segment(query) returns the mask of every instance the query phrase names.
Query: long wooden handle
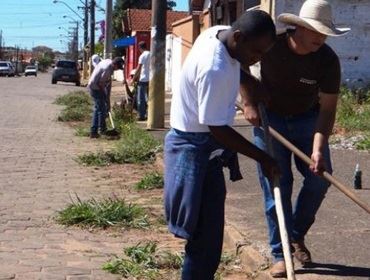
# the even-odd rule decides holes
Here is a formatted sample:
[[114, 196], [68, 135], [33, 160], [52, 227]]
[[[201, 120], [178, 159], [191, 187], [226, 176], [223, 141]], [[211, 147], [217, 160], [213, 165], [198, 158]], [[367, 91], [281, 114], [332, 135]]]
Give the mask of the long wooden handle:
[[[358, 205], [362, 208], [369, 214], [370, 214], [370, 207], [365, 203], [358, 198], [353, 192], [349, 190], [350, 189], [340, 182], [329, 173], [325, 171], [324, 171], [322, 175], [323, 179], [324, 178], [338, 189]], [[313, 164], [313, 161], [305, 154], [296, 147], [279, 133], [274, 129], [271, 127], [269, 127], [269, 131], [271, 135], [296, 155], [307, 164], [309, 165]]]
[[[288, 280], [296, 280], [295, 276], [293, 263], [288, 233], [286, 227], [285, 217], [284, 214], [280, 188], [279, 178], [275, 177], [271, 183], [273, 184], [273, 190], [275, 203], [275, 207], [276, 211], [279, 228], [280, 236], [282, 244], [283, 252], [287, 274]], [[272, 140], [268, 125], [269, 123], [265, 109], [261, 102], [259, 105], [259, 110], [261, 118], [262, 125], [264, 129], [264, 135], [267, 153], [272, 157], [274, 157], [274, 152], [272, 144]]]

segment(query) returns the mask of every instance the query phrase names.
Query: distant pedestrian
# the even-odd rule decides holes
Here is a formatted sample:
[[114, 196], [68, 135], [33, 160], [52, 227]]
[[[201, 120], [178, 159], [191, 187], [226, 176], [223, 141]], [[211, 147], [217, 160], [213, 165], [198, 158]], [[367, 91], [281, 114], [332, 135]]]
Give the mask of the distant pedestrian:
[[94, 54], [91, 59], [92, 60], [92, 64], [94, 68], [98, 65], [98, 63], [102, 60], [100, 56], [96, 54]]
[[91, 138], [99, 138], [98, 129], [102, 135], [107, 131], [105, 119], [110, 109], [109, 95], [111, 84], [111, 76], [115, 70], [122, 70], [124, 66], [124, 61], [121, 57], [117, 57], [112, 60], [108, 59], [102, 60], [96, 67], [93, 72], [88, 83], [88, 88], [92, 97], [94, 101], [94, 110], [92, 120], [90, 135]]
[[146, 43], [142, 41], [143, 42], [139, 42], [139, 50], [141, 53], [138, 63], [138, 67], [136, 69], [134, 77], [132, 81], [134, 82], [138, 82], [137, 95], [137, 104], [139, 116], [139, 120], [145, 120], [147, 116], [147, 106], [148, 96], [149, 78], [150, 56], [150, 52], [148, 51]]

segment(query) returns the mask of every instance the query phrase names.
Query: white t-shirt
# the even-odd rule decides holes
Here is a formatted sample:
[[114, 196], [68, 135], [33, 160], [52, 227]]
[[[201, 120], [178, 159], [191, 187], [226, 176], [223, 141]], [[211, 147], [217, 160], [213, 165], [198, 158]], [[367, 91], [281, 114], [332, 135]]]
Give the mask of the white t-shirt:
[[138, 62], [138, 63], [142, 65], [139, 81], [142, 82], [148, 82], [149, 80], [149, 76], [150, 58], [150, 52], [148, 51], [144, 51], [140, 56]]
[[176, 129], [187, 132], [209, 132], [209, 126], [215, 126], [232, 125], [235, 115], [235, 102], [238, 94], [240, 83], [240, 63], [231, 57], [223, 43], [216, 37], [219, 31], [230, 28], [229, 26], [214, 26], [202, 33], [195, 42], [184, 63], [181, 73], [179, 82], [173, 90], [170, 121], [171, 126]]

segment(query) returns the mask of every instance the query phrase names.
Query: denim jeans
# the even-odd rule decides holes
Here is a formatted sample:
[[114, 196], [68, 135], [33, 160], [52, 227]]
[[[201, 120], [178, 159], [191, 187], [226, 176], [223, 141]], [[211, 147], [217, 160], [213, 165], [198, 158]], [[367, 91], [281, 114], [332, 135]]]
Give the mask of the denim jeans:
[[146, 117], [147, 104], [148, 96], [148, 86], [149, 86], [148, 82], [140, 82], [138, 83], [137, 94], [137, 106], [140, 120], [141, 119], [145, 119]]
[[95, 133], [94, 134], [98, 132], [99, 128], [101, 132], [106, 130], [106, 124], [105, 120], [107, 112], [106, 105], [106, 97], [105, 93], [97, 90], [90, 90], [90, 94], [92, 97], [94, 101], [94, 109], [92, 118], [91, 133]]
[[[280, 180], [280, 184], [282, 201], [288, 234], [291, 241], [302, 241], [313, 223], [317, 212], [324, 198], [330, 184], [320, 177], [313, 174], [307, 165], [281, 144], [273, 138], [272, 142], [274, 157], [277, 161], [282, 173]], [[271, 112], [267, 112], [270, 125], [287, 139], [300, 150], [310, 157], [312, 152], [314, 131], [318, 114], [317, 110], [312, 110], [305, 113], [294, 116], [283, 117]], [[263, 175], [260, 165], [258, 165], [258, 171], [260, 183], [264, 193], [265, 213], [267, 220], [271, 250], [274, 262], [283, 260], [282, 244], [279, 231], [274, 199], [269, 180]], [[291, 167], [293, 158], [297, 169], [302, 175], [304, 179], [300, 189], [293, 210], [291, 195], [292, 197], [293, 176]], [[259, 128], [255, 127], [253, 132], [255, 144], [261, 149], [266, 150], [263, 130]], [[327, 144], [323, 152], [327, 171], [332, 172], [329, 148]]]
[[213, 280], [220, 260], [222, 250], [224, 223], [224, 208], [226, 192], [222, 161], [217, 158], [209, 160], [212, 143], [210, 133], [189, 133], [171, 129], [165, 140], [165, 209], [170, 231], [179, 237], [187, 239], [184, 262], [182, 270], [182, 280]]

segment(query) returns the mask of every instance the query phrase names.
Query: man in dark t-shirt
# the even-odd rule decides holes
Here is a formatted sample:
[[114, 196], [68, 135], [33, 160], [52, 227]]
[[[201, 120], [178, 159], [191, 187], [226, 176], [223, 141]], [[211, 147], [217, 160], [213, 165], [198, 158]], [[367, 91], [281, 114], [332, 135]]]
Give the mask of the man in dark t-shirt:
[[[318, 176], [325, 170], [332, 173], [328, 141], [335, 119], [337, 101], [340, 84], [340, 65], [338, 57], [335, 53], [325, 42], [327, 36], [337, 36], [345, 34], [348, 30], [340, 30], [332, 24], [331, 7], [327, 1], [321, 0], [307, 0], [302, 6], [299, 16], [288, 14], [279, 15], [278, 20], [296, 28], [279, 35], [277, 42], [261, 61], [261, 85], [254, 86], [251, 77], [247, 78], [245, 88], [242, 92], [245, 116], [254, 126], [254, 136], [256, 145], [262, 148], [266, 148], [263, 131], [259, 127], [259, 120], [256, 97], [262, 91], [258, 90], [262, 88], [266, 98], [267, 115], [271, 126], [280, 133], [311, 158], [315, 164], [309, 167], [298, 158], [294, 157], [295, 163], [298, 170], [304, 178], [303, 183], [293, 209], [291, 200], [293, 180], [291, 165], [292, 152], [273, 139], [273, 150], [275, 158], [278, 162], [282, 172], [280, 183], [282, 199], [288, 234], [294, 249], [294, 257], [304, 265], [312, 262], [310, 253], [304, 243], [304, 237], [315, 220], [315, 216], [326, 194], [329, 184]], [[277, 219], [273, 194], [268, 179], [259, 171], [260, 182], [264, 192], [265, 210], [269, 231], [269, 236], [274, 264], [269, 272], [274, 277], [282, 277], [286, 275], [286, 271]]]

